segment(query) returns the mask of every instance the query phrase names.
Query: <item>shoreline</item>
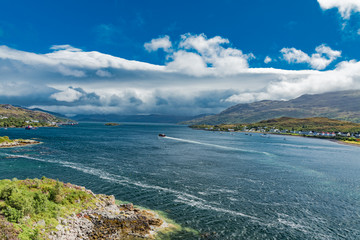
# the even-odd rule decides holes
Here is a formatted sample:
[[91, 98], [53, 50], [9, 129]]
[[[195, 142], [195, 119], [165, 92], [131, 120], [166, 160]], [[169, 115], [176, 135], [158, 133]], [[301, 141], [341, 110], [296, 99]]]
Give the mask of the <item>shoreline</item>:
[[26, 140], [20, 139], [22, 140], [16, 139], [10, 141], [13, 141], [11, 142], [4, 142], [0, 143], [0, 149], [3, 148], [10, 148], [23, 147], [33, 145], [42, 144], [42, 142], [34, 140]]
[[[141, 207], [128, 202], [119, 201], [112, 195], [96, 194], [87, 188], [69, 183], [60, 182], [56, 180], [43, 177], [40, 179], [27, 179], [21, 180], [15, 179], [0, 179], [0, 192], [9, 188], [9, 186], [17, 190], [10, 193], [11, 197], [19, 197], [14, 193], [20, 193], [28, 201], [37, 201], [41, 200], [39, 205], [34, 204], [30, 206], [31, 211], [27, 214], [17, 215], [16, 212], [12, 212], [7, 215], [0, 211], [0, 233], [5, 233], [5, 239], [34, 239], [30, 236], [36, 236], [36, 239], [47, 239], [51, 240], [64, 239], [168, 239], [171, 235], [185, 231], [198, 235], [198, 232], [192, 229], [181, 226], [171, 219], [167, 217], [166, 213]], [[10, 196], [0, 196], [0, 202], [2, 205], [0, 209], [4, 209], [16, 206], [10, 201], [5, 201]]]
[[282, 136], [287, 137], [285, 136], [295, 137], [310, 138], [324, 140], [331, 141], [339, 144], [351, 146], [360, 147], [360, 142], [356, 142], [343, 140], [336, 139], [323, 137], [309, 136], [285, 134], [277, 133], [271, 133], [265, 132], [267, 133], [255, 131], [251, 132], [245, 131], [236, 131], [232, 132], [226, 131], [216, 131], [208, 130], [197, 128], [193, 128], [191, 129], [198, 130], [208, 131], [217, 132], [221, 132], [223, 133], [227, 132], [232, 133], [246, 133], [250, 134], [254, 133], [259, 134], [264, 134]]
[[360, 143], [355, 142], [353, 143], [349, 142], [351, 141], [345, 141], [334, 139], [329, 139], [330, 141], [335, 142], [339, 144], [345, 145], [352, 146], [360, 147]]

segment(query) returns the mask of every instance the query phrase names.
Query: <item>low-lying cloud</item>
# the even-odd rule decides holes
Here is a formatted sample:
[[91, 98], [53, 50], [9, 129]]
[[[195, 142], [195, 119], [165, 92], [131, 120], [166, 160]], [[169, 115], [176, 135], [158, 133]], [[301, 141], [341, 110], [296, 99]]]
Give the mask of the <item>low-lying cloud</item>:
[[[340, 57], [341, 53], [325, 45], [318, 46], [313, 54], [309, 55], [295, 48], [285, 48], [281, 50], [282, 58], [291, 64], [304, 63], [316, 70], [286, 70], [270, 68], [251, 68], [251, 61], [256, 57], [251, 52], [247, 53], [233, 47], [228, 39], [217, 36], [209, 38], [203, 34], [196, 35], [184, 34], [179, 41], [172, 42], [168, 36], [162, 36], [145, 43], [144, 50], [150, 54], [154, 51], [164, 51], [166, 55], [163, 65], [159, 65], [120, 58], [95, 51], [86, 51], [67, 45], [56, 45], [51, 47], [51, 53], [40, 54], [18, 50], [0, 45], [0, 100], [5, 103], [17, 104], [29, 107], [37, 107], [65, 114], [96, 114], [100, 113], [133, 114], [160, 114], [193, 115], [204, 113], [216, 113], [236, 103], [243, 103], [267, 99], [290, 99], [306, 93], [317, 93], [360, 88], [360, 63], [355, 60], [339, 62], [332, 70], [318, 71], [326, 68]], [[277, 56], [268, 56], [265, 61], [269, 67]]]

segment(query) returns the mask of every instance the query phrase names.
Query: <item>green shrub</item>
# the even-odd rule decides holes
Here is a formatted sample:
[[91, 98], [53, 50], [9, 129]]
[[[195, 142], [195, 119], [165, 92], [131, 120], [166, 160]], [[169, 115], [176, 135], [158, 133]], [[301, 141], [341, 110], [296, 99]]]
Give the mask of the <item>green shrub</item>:
[[38, 192], [36, 192], [34, 196], [34, 205], [33, 203], [35, 213], [38, 214], [42, 212], [46, 211], [48, 203], [48, 199], [46, 195]]
[[8, 206], [2, 211], [4, 215], [7, 219], [8, 221], [16, 223], [23, 217], [23, 215], [21, 211], [10, 206]]
[[57, 181], [54, 187], [51, 189], [50, 190], [49, 200], [54, 202], [57, 203], [61, 203], [62, 199], [63, 199], [62, 194], [62, 183], [61, 183], [58, 181]]
[[10, 199], [9, 198], [12, 194], [12, 193], [16, 187], [13, 185], [8, 185], [6, 186], [1, 190], [0, 195], [0, 199], [6, 200]]

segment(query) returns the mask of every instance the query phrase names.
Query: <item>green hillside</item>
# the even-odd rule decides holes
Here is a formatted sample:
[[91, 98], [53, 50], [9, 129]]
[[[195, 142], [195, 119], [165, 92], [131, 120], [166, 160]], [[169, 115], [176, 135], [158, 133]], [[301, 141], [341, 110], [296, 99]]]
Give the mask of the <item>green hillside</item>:
[[333, 92], [321, 94], [309, 95], [304, 95], [288, 101], [273, 101], [267, 100], [245, 104], [239, 104], [231, 107], [216, 115], [208, 116], [201, 118], [194, 119], [184, 123], [189, 125], [196, 124], [213, 124], [236, 123], [253, 123], [268, 119], [284, 117], [300, 118], [323, 117], [360, 123], [360, 90], [354, 90], [348, 91]]
[[72, 120], [60, 117], [57, 117], [51, 114], [44, 112], [31, 110], [13, 106], [8, 104], [0, 104], [0, 127], [23, 127], [27, 125], [38, 126], [55, 126], [56, 124], [63, 123], [73, 122]]
[[204, 128], [211, 129], [211, 128], [220, 130], [227, 131], [228, 129], [241, 130], [245, 127], [248, 129], [264, 129], [268, 130], [273, 129], [285, 130], [294, 131], [301, 131], [308, 132], [306, 131], [325, 132], [348, 132], [355, 133], [360, 132], [360, 124], [346, 121], [330, 119], [321, 117], [296, 119], [298, 118], [281, 117], [276, 119], [265, 120], [255, 123], [224, 124], [216, 125], [217, 126], [209, 125], [192, 125], [191, 128], [206, 129]]
[[125, 204], [115, 200], [114, 196], [110, 196], [101, 194], [94, 194], [92, 191], [79, 186], [68, 183], [64, 183], [43, 177], [42, 179], [24, 179], [26, 180], [8, 179], [0, 180], [0, 239], [18, 240], [65, 239], [125, 239], [129, 240], [142, 239], [154, 239], [161, 235], [165, 239], [170, 239], [169, 235], [178, 231], [190, 231], [188, 228], [183, 228], [171, 220], [153, 211], [142, 209], [135, 207], [130, 203]]

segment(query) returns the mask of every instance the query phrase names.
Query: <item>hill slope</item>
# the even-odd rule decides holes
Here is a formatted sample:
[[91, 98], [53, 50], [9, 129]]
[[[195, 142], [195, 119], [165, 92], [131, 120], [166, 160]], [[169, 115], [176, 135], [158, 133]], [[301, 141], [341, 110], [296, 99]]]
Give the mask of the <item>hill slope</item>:
[[72, 120], [60, 117], [58, 117], [48, 113], [40, 111], [36, 111], [10, 105], [11, 104], [0, 104], [0, 127], [24, 127], [25, 125], [42, 126], [50, 126], [55, 124], [53, 123], [73, 122]]
[[360, 124], [346, 121], [330, 119], [322, 117], [306, 118], [297, 118], [281, 117], [281, 118], [265, 120], [256, 123], [252, 123], [222, 124], [214, 126], [212, 125], [194, 125], [190, 126], [191, 128], [198, 129], [228, 131], [228, 129], [233, 129], [236, 131], [243, 131], [245, 126], [248, 129], [256, 129], [254, 130], [264, 129], [266, 133], [272, 129], [294, 131], [298, 131], [307, 132], [311, 131], [320, 132], [335, 132], [356, 133], [360, 132]]
[[0, 239], [26, 240], [33, 239], [48, 239], [52, 240], [65, 239], [153, 239], [158, 235], [162, 235], [168, 240], [167, 234], [178, 231], [187, 231], [176, 224], [152, 211], [136, 208], [131, 204], [120, 204], [115, 200], [114, 196], [110, 196], [101, 194], [95, 194], [91, 191], [83, 187], [57, 181], [43, 177], [42, 179], [11, 180], [5, 179], [0, 181]]
[[295, 99], [287, 101], [273, 101], [267, 100], [246, 104], [239, 104], [231, 107], [216, 115], [208, 116], [201, 118], [194, 119], [190, 121], [184, 122], [187, 124], [210, 124], [233, 123], [253, 123], [263, 120], [284, 117], [302, 118], [317, 117], [323, 117], [360, 123], [360, 90], [352, 90], [350, 91], [332, 92], [328, 93], [311, 95], [303, 95]]

